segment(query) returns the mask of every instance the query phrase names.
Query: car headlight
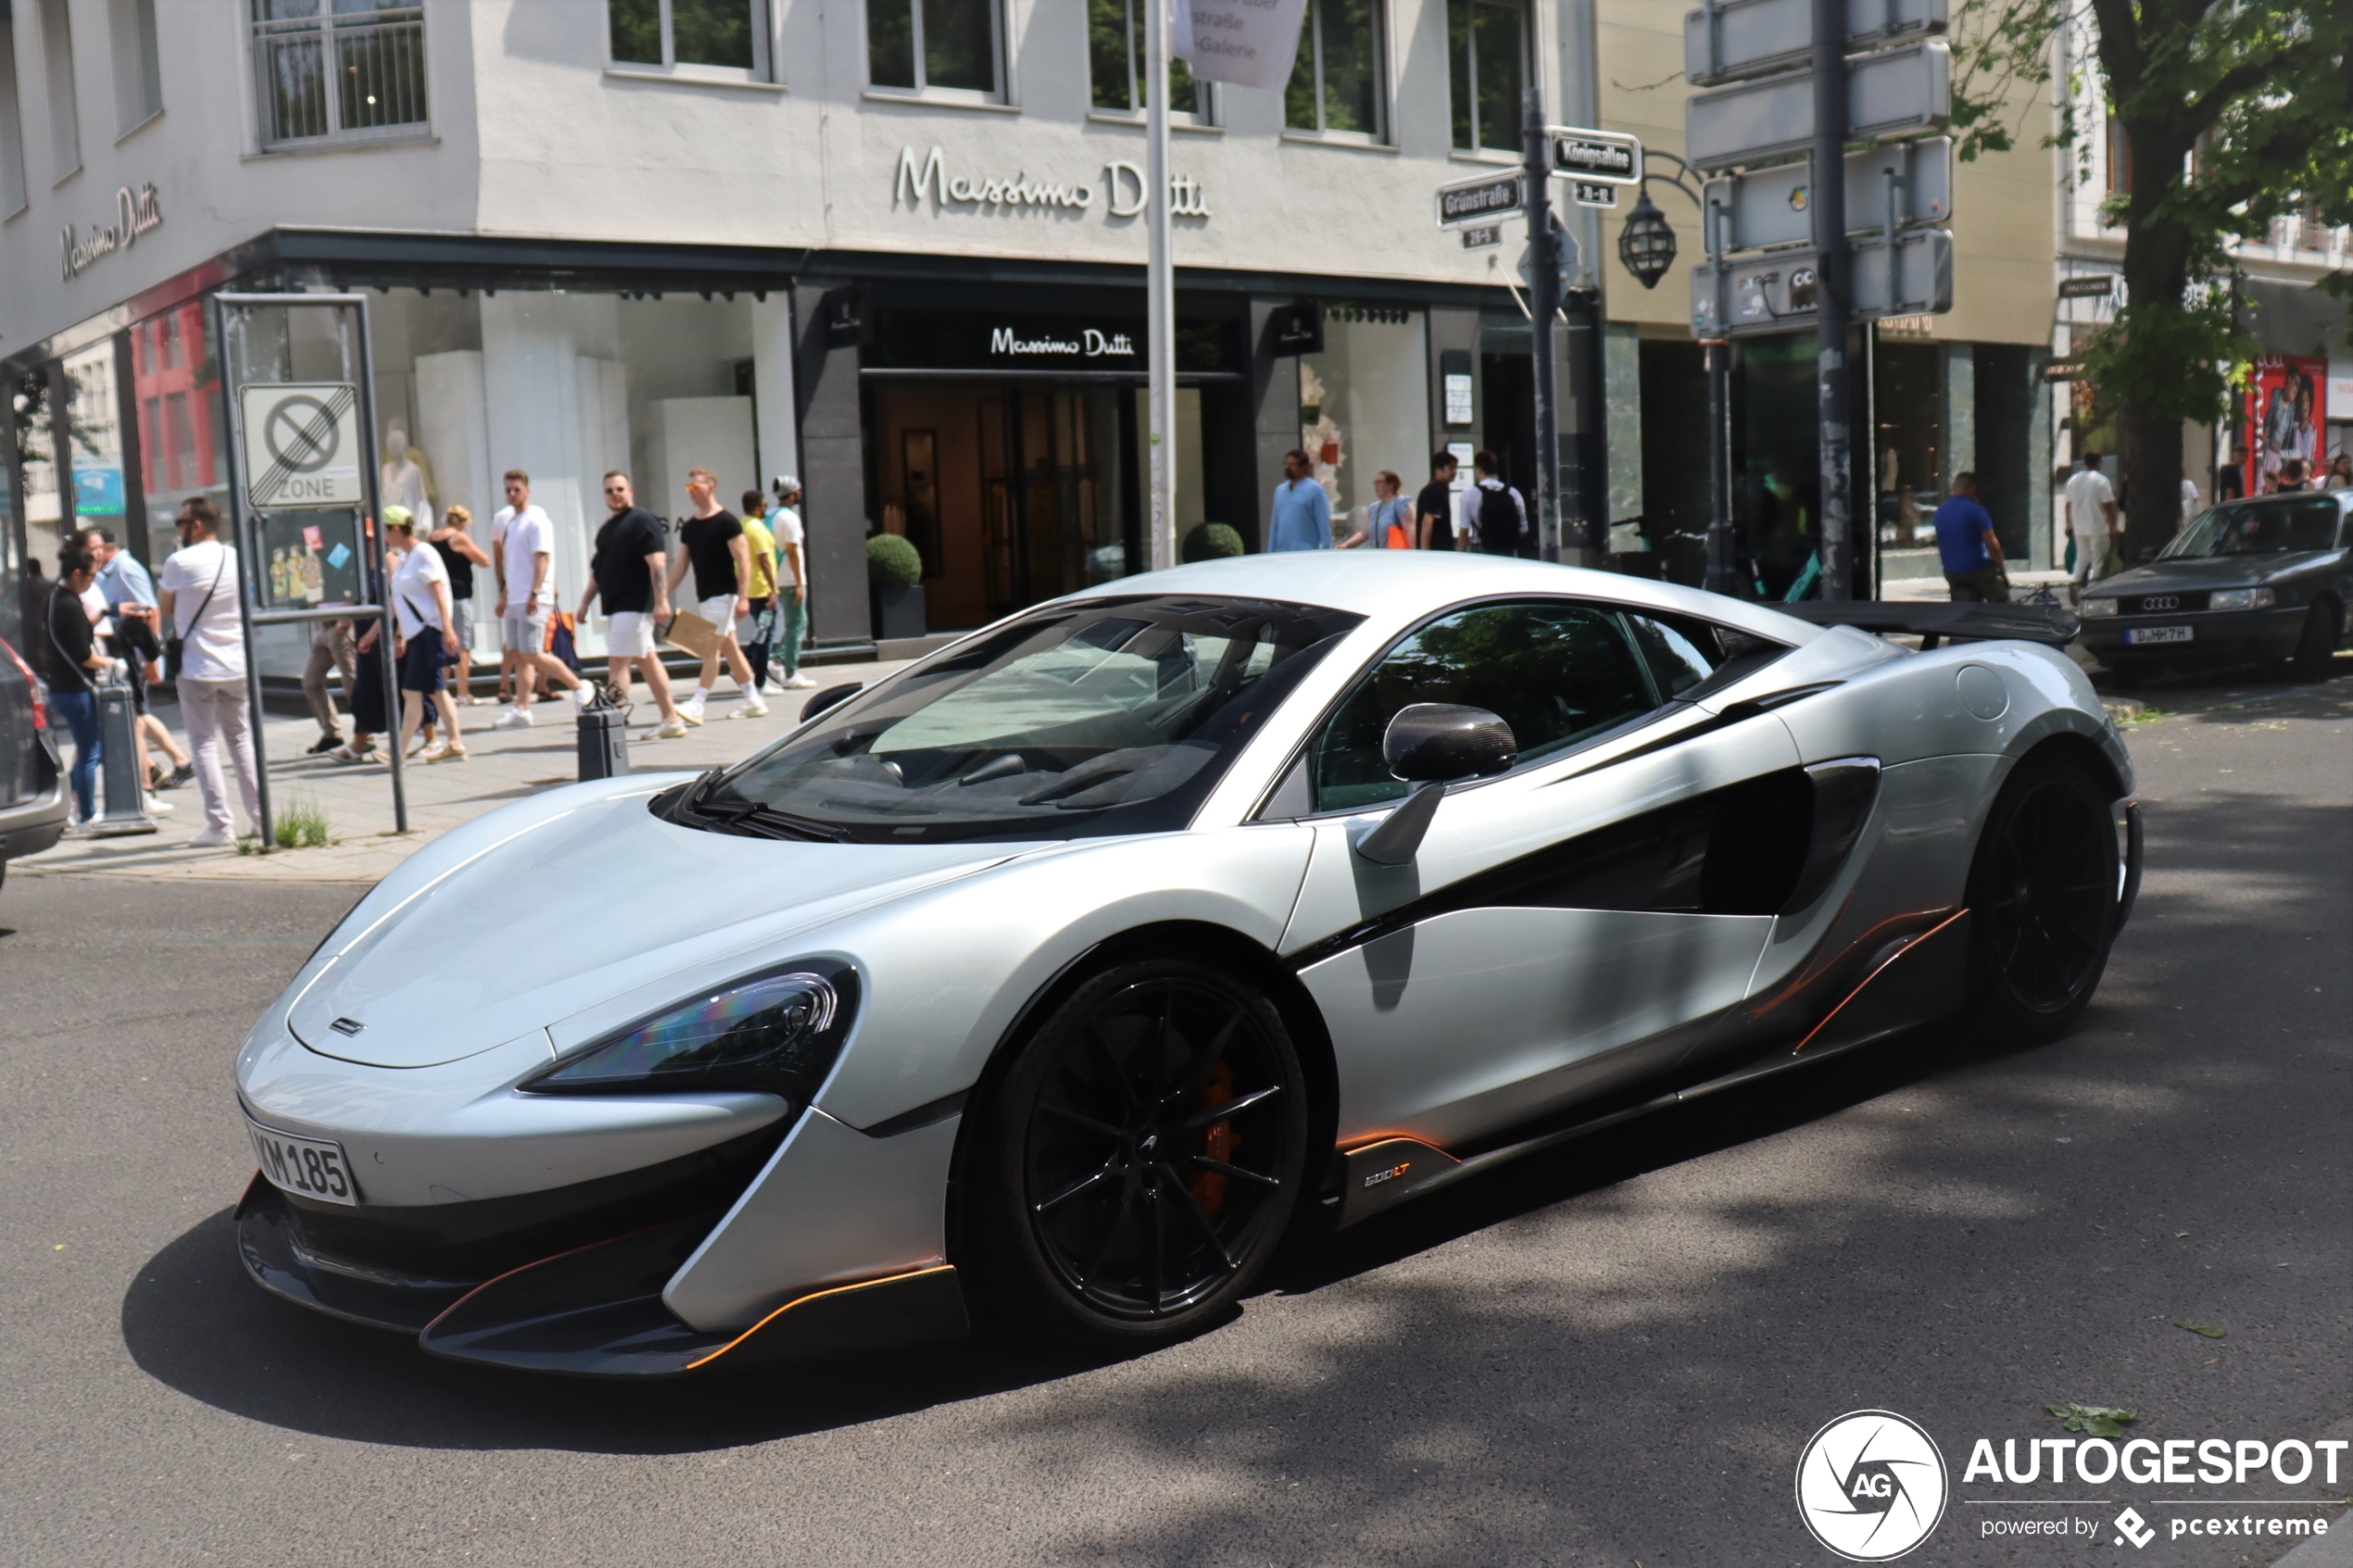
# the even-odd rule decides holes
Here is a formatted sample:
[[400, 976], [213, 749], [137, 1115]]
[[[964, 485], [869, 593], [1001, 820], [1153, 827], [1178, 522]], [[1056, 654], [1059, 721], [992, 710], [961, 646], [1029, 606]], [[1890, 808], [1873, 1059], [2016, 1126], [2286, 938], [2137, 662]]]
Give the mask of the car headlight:
[[805, 1107], [837, 1058], [857, 1007], [856, 973], [849, 966], [827, 961], [804, 961], [692, 998], [580, 1049], [520, 1083], [520, 1090], [538, 1094], [659, 1093], [724, 1089], [771, 1093]]
[[2114, 617], [2118, 612], [2118, 600], [2112, 597], [2085, 599], [2078, 608], [2079, 618]]
[[2244, 610], [2271, 607], [2276, 601], [2275, 592], [2271, 587], [2218, 590], [2209, 595], [2208, 608], [2212, 610]]

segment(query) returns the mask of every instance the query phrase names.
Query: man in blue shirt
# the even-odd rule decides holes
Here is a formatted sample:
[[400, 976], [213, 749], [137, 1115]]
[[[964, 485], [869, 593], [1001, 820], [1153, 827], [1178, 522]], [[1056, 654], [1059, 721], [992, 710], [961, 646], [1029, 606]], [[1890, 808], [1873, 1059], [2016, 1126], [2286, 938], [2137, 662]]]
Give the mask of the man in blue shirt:
[[1954, 476], [1949, 496], [1938, 506], [1931, 519], [1942, 566], [1953, 601], [2009, 602], [2005, 558], [1989, 512], [1977, 501], [1977, 480], [1973, 472], [1965, 470]]
[[1329, 499], [1324, 489], [1312, 476], [1312, 466], [1303, 451], [1294, 449], [1284, 455], [1285, 480], [1275, 488], [1267, 546], [1268, 553], [1332, 548]]

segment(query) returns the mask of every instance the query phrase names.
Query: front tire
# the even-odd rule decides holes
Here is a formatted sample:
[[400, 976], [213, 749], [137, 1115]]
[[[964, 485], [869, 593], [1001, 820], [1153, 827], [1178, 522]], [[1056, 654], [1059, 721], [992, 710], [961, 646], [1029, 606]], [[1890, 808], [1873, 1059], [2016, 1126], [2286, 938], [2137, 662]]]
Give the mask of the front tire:
[[2116, 930], [2120, 860], [2110, 801], [2086, 768], [2067, 759], [2027, 759], [2007, 780], [1988, 815], [1969, 881], [1968, 902], [1972, 914], [1968, 990], [1975, 1021], [2004, 1036], [2037, 1043], [2055, 1037], [2074, 1024], [2098, 986]]
[[1035, 1337], [1081, 1336], [1101, 1344], [1134, 1348], [1178, 1338], [1223, 1314], [1247, 1291], [1278, 1248], [1302, 1192], [1308, 1120], [1304, 1074], [1280, 1015], [1263, 995], [1218, 970], [1184, 959], [1154, 959], [1118, 964], [1081, 983], [1024, 1043], [983, 1105], [963, 1198], [969, 1267], [979, 1307], [1001, 1324]]

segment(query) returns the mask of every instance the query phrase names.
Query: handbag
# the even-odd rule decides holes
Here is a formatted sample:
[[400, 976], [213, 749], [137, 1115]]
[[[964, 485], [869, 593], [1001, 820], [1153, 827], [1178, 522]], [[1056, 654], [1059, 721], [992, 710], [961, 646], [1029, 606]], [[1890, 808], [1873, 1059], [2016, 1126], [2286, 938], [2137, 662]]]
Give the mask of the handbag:
[[[184, 638], [176, 633], [164, 640], [163, 651], [166, 681], [176, 683], [182, 677], [184, 650]], [[192, 629], [200, 624], [202, 616], [216, 593], [226, 566], [226, 550], [217, 570], [215, 577], [198, 608], [190, 619], [188, 624]]]
[[574, 674], [580, 674], [583, 667], [577, 654], [576, 621], [572, 612], [558, 610], [550, 614], [543, 651], [550, 654]]
[[676, 613], [662, 632], [662, 640], [670, 646], [698, 659], [709, 659], [718, 648], [722, 639], [721, 630], [694, 611], [682, 610]]

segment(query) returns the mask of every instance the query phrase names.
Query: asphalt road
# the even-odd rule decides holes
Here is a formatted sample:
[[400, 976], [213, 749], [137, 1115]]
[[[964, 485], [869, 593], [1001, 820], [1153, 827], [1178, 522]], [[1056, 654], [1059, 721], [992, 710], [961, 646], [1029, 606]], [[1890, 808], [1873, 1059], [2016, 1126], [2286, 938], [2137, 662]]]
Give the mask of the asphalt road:
[[[2070, 1512], [1977, 1506], [1959, 1472], [1971, 1439], [2052, 1436], [2048, 1401], [2128, 1407], [2149, 1438], [2353, 1436], [2353, 1053], [2346, 1003], [2353, 989], [2353, 677], [2233, 708], [2242, 687], [2208, 685], [2145, 694], [2178, 713], [2132, 729], [2151, 830], [2147, 887], [2091, 1014], [2069, 1039], [2027, 1052], [1971, 1038], [1908, 1039], [1736, 1100], [1685, 1110], [1492, 1176], [1301, 1252], [1235, 1321], [1187, 1345], [1120, 1363], [1042, 1363], [979, 1345], [697, 1386], [626, 1388], [499, 1376], [428, 1361], [401, 1340], [309, 1316], [252, 1287], [233, 1256], [227, 1214], [252, 1165], [231, 1100], [230, 1058], [249, 1021], [351, 899], [349, 889], [17, 879], [0, 892], [0, 1159], [4, 1163], [0, 1562], [36, 1564], [664, 1564], [851, 1563], [1824, 1564], [1793, 1506], [1793, 1466], [1810, 1433], [1842, 1411], [1884, 1406], [1919, 1421], [1944, 1446], [1957, 1499], [1917, 1563], [2239, 1563], [2276, 1558], [2280, 1537], [2109, 1542], [1985, 1537], [1985, 1519]], [[2132, 1499], [2161, 1527], [2213, 1487], [2005, 1489], [2006, 1495]], [[2353, 1493], [2352, 1465], [2335, 1488], [2260, 1482], [2224, 1495], [2269, 1503]]]

